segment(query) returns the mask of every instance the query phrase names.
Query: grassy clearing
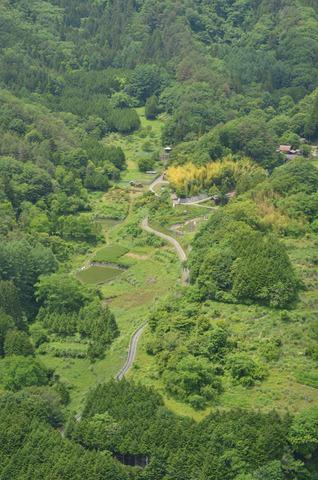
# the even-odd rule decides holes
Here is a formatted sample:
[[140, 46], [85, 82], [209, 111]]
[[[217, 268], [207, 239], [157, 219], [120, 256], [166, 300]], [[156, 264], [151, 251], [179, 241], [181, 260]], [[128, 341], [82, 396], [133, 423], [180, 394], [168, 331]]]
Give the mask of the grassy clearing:
[[106, 193], [95, 197], [93, 201], [93, 208], [95, 219], [99, 221], [105, 221], [107, 226], [107, 221], [110, 226], [117, 221], [123, 221], [127, 216], [129, 212], [130, 198], [129, 192], [125, 189], [117, 187], [114, 187]]
[[[137, 109], [139, 115], [141, 120], [141, 129], [133, 134], [129, 135], [112, 134], [106, 137], [104, 141], [106, 144], [110, 144], [121, 147], [125, 153], [128, 167], [126, 171], [122, 173], [120, 182], [117, 184], [126, 188], [131, 180], [142, 184], [146, 186], [152, 182], [156, 175], [150, 175], [139, 171], [138, 166], [138, 160], [145, 158], [150, 158], [157, 154], [162, 150], [161, 139], [161, 133], [164, 122], [163, 119], [159, 118], [151, 121], [146, 119], [144, 109], [143, 107]], [[155, 170], [162, 171], [163, 167], [160, 163], [156, 163]]]
[[88, 284], [92, 284], [97, 285], [105, 283], [113, 280], [123, 272], [119, 269], [106, 266], [91, 266], [86, 269], [81, 271], [77, 273], [77, 278], [82, 282]]
[[52, 355], [46, 355], [41, 357], [41, 359], [46, 366], [50, 368], [53, 368], [63, 382], [70, 386], [71, 400], [70, 409], [75, 412], [79, 412], [83, 408], [85, 399], [85, 394], [97, 384], [114, 377], [119, 370], [122, 364], [122, 360], [121, 356], [112, 354], [110, 362], [110, 352], [104, 359], [93, 364], [87, 359], [73, 359], [57, 358]]
[[122, 246], [118, 245], [111, 245], [109, 246], [103, 247], [103, 248], [97, 251], [93, 258], [93, 261], [98, 262], [106, 262], [117, 263], [120, 258], [127, 253], [128, 253], [128, 249]]

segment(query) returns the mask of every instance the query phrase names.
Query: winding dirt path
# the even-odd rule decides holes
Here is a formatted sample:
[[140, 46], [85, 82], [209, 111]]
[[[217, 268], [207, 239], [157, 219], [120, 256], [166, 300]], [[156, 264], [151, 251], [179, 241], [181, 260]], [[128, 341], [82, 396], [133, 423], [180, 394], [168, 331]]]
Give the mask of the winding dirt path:
[[156, 192], [155, 187], [160, 184], [169, 184], [169, 182], [165, 180], [164, 179], [164, 173], [157, 178], [149, 185], [149, 191], [150, 191], [156, 195], [154, 196], [158, 196], [160, 195]]
[[[134, 333], [131, 338], [128, 351], [127, 358], [125, 363], [119, 372], [115, 377], [116, 381], [121, 381], [125, 376], [132, 366], [135, 360], [137, 352], [138, 344], [140, 338], [148, 322], [144, 322]], [[142, 229], [148, 233], [153, 234], [169, 243], [173, 246], [177, 253], [178, 257], [182, 264], [187, 261], [187, 257], [186, 253], [178, 241], [174, 238], [161, 232], [156, 230], [149, 226], [148, 219], [147, 216], [141, 223]], [[153, 192], [157, 197], [158, 195], [156, 191], [155, 192], [155, 187], [161, 183], [169, 183], [164, 181], [163, 175], [160, 175], [149, 187], [149, 191]], [[189, 282], [189, 271], [187, 268], [183, 267], [182, 275], [181, 280], [183, 285], [187, 285]]]
[[184, 250], [178, 241], [173, 237], [161, 232], [156, 230], [149, 226], [148, 219], [149, 218], [145, 218], [142, 222], [141, 225], [142, 229], [147, 232], [156, 235], [156, 236], [161, 238], [171, 244], [175, 249], [179, 258], [179, 259], [182, 263], [186, 261], [187, 260], [187, 256]]

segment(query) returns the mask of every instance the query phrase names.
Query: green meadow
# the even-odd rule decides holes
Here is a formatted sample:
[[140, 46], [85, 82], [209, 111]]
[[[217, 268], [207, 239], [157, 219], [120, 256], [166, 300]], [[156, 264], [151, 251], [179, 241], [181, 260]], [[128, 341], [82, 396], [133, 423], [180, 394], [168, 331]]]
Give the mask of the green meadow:
[[110, 281], [114, 279], [123, 272], [118, 268], [114, 268], [107, 266], [97, 266], [93, 265], [77, 273], [77, 278], [82, 282], [88, 284], [93, 284], [97, 285], [105, 283]]
[[94, 263], [95, 262], [104, 262], [117, 263], [120, 258], [127, 253], [128, 253], [128, 249], [119, 245], [114, 244], [116, 245], [112, 245], [106, 246], [101, 249], [97, 251], [93, 258]]

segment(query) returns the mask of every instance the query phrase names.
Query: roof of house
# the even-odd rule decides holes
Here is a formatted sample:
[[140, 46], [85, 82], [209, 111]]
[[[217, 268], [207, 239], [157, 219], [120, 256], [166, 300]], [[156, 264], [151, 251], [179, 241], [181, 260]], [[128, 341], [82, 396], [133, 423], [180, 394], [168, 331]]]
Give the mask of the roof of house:
[[292, 147], [291, 145], [280, 145], [279, 147], [279, 151], [285, 153], [287, 153], [291, 151]]

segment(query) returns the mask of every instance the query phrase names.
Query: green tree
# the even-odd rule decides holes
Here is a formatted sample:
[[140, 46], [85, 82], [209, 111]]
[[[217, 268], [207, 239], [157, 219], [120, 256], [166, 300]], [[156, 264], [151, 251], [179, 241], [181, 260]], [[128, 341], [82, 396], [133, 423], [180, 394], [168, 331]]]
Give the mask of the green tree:
[[318, 95], [317, 93], [313, 99], [312, 105], [310, 108], [308, 116], [306, 121], [305, 128], [304, 132], [306, 137], [312, 140], [317, 138], [318, 134]]
[[16, 356], [10, 356], [0, 360], [0, 382], [6, 389], [16, 391], [29, 386], [36, 386], [47, 385], [49, 380], [49, 375], [47, 369], [38, 361], [32, 357]]
[[14, 329], [8, 331], [5, 337], [4, 346], [4, 351], [5, 355], [17, 355], [28, 356], [34, 354], [34, 349], [26, 332], [22, 332]]
[[4, 344], [6, 336], [9, 330], [13, 329], [15, 327], [15, 323], [13, 318], [8, 315], [1, 310], [0, 311], [0, 356], [3, 356], [5, 352], [4, 351]]
[[145, 115], [148, 120], [154, 120], [158, 116], [159, 110], [158, 100], [156, 96], [152, 96], [148, 98], [145, 105]]
[[16, 227], [16, 222], [15, 213], [11, 203], [8, 201], [2, 201], [4, 202], [0, 202], [0, 235], [6, 235]]
[[309, 458], [317, 453], [318, 449], [318, 407], [312, 407], [312, 408], [305, 410], [297, 415], [293, 421], [290, 430], [289, 439], [294, 450], [305, 458]]
[[17, 288], [12, 281], [8, 281], [0, 280], [0, 301], [1, 309], [4, 313], [13, 318], [17, 326], [21, 328], [23, 324], [23, 314], [20, 301], [19, 292]]
[[138, 167], [141, 172], [145, 172], [150, 171], [154, 168], [154, 162], [152, 158], [143, 158], [138, 161]]
[[263, 380], [266, 375], [266, 369], [262, 367], [249, 356], [243, 353], [237, 353], [231, 355], [228, 360], [228, 366], [233, 379], [238, 382], [247, 387], [253, 386], [257, 380]]
[[284, 474], [281, 463], [281, 462], [277, 460], [271, 462], [260, 468], [253, 474], [252, 479], [259, 480], [284, 480]]
[[108, 412], [103, 412], [105, 413], [96, 414], [90, 418], [84, 418], [79, 424], [75, 424], [75, 428], [72, 428], [71, 437], [86, 448], [93, 450], [112, 450], [114, 447], [114, 442], [119, 433], [120, 429], [119, 425]]
[[266, 237], [252, 235], [249, 240], [247, 237], [242, 243], [245, 248], [240, 252], [240, 256], [234, 261], [232, 268], [233, 293], [239, 300], [250, 299], [266, 303], [273, 307], [283, 308], [289, 305], [297, 299], [297, 293], [300, 285], [284, 247], [272, 236]]
[[78, 312], [91, 298], [91, 293], [73, 276], [57, 273], [49, 276], [42, 276], [36, 287], [36, 298], [40, 306], [50, 313], [67, 313]]
[[103, 169], [94, 165], [93, 162], [88, 162], [85, 173], [84, 184], [85, 187], [91, 190], [103, 191], [107, 191], [109, 187], [109, 183], [108, 178]]
[[92, 218], [87, 216], [83, 214], [84, 215], [61, 217], [59, 217], [58, 222], [58, 232], [64, 240], [72, 240], [80, 242], [86, 242], [96, 244], [100, 237], [101, 228], [100, 225], [92, 221]]
[[[57, 268], [57, 262], [50, 248], [48, 248], [35, 242], [32, 244], [25, 240], [14, 240], [9, 242], [2, 242], [0, 245], [0, 279], [14, 283], [16, 290], [13, 290], [9, 283], [0, 285], [0, 292], [4, 286], [6, 291], [10, 290], [10, 296], [5, 300], [4, 305], [9, 304], [6, 311], [10, 314], [15, 317], [14, 310], [19, 308], [19, 305], [23, 305], [24, 312], [30, 319], [36, 314], [37, 306], [35, 299], [35, 284], [40, 276], [54, 272]], [[12, 302], [18, 293], [18, 303], [14, 306]]]
[[88, 337], [93, 341], [90, 348], [89, 354], [91, 358], [103, 356], [105, 350], [119, 334], [119, 330], [114, 316], [108, 307], [103, 307], [98, 299], [88, 304], [81, 309], [80, 314], [78, 328], [81, 335]]
[[189, 355], [179, 360], [175, 366], [172, 359], [170, 360], [169, 367], [164, 374], [164, 378], [167, 390], [170, 394], [183, 401], [190, 403], [194, 408], [199, 409], [204, 407], [207, 402], [215, 401], [222, 390], [221, 380], [217, 377], [213, 368], [206, 359]]
[[139, 129], [141, 124], [139, 116], [136, 110], [132, 109], [116, 109], [111, 113], [110, 118], [111, 126], [113, 130], [121, 133], [126, 134], [131, 133]]
[[157, 66], [148, 64], [144, 64], [142, 65], [138, 65], [132, 74], [129, 80], [126, 88], [129, 95], [137, 98], [141, 102], [145, 102], [150, 96], [158, 94], [160, 90], [162, 83], [162, 78], [161, 73]]

